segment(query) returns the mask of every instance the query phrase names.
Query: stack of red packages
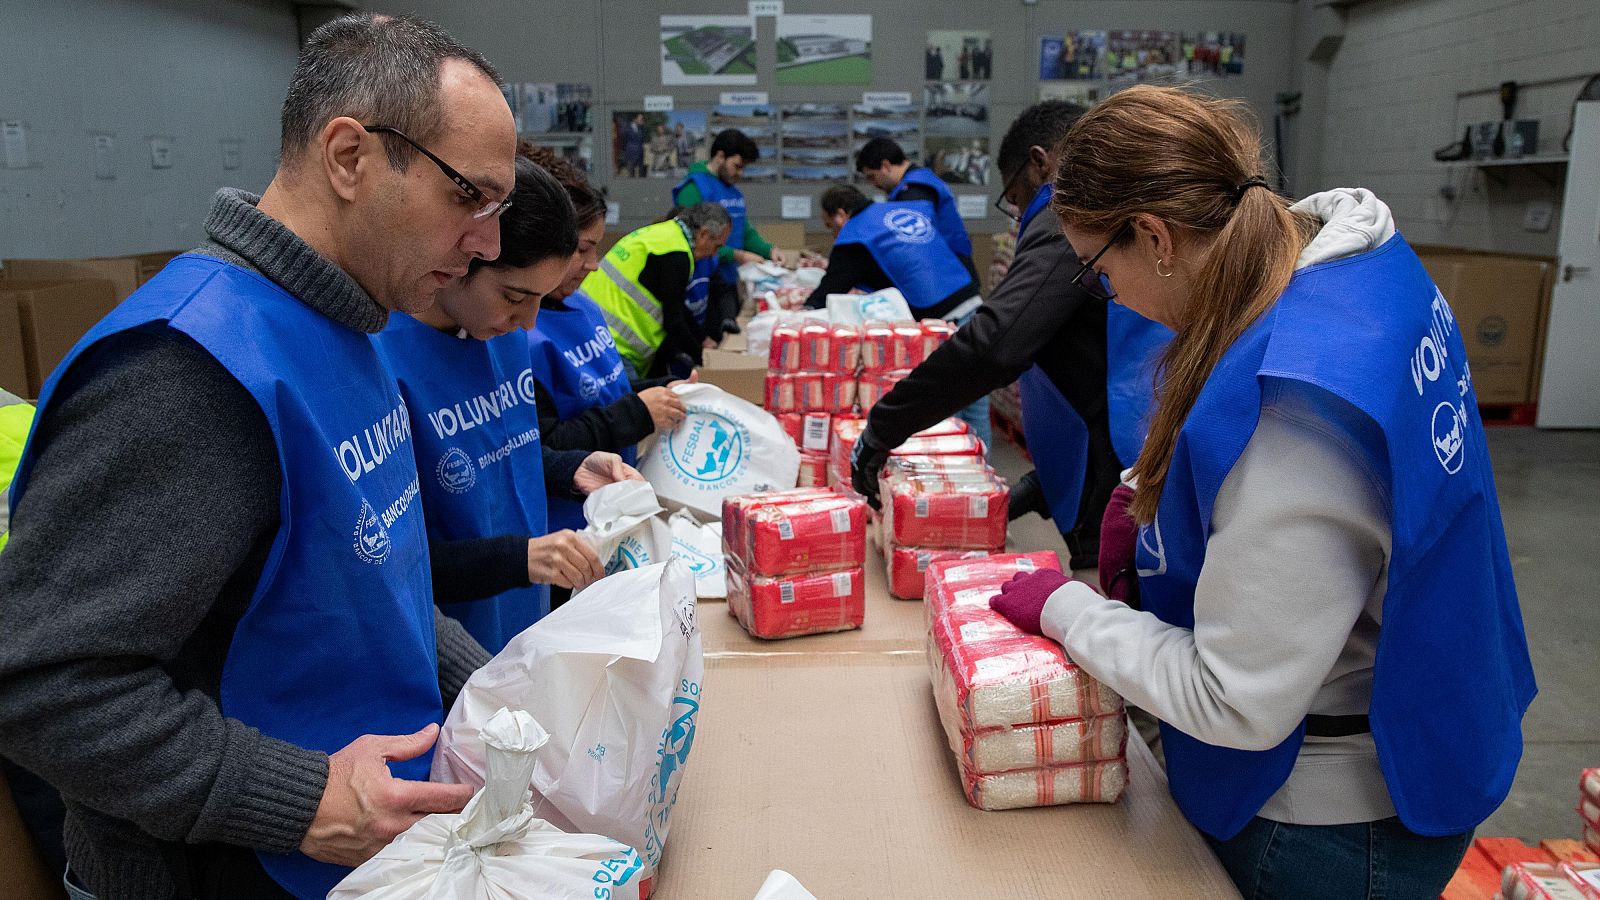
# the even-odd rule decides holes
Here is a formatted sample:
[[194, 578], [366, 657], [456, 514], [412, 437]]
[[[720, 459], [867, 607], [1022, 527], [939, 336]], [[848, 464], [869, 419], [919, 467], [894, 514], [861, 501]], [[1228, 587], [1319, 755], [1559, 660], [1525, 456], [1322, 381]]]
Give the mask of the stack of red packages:
[[860, 628], [864, 620], [866, 506], [863, 500], [841, 496], [825, 489], [803, 488], [794, 490], [727, 498], [723, 504], [723, 549], [728, 571], [728, 610], [754, 637], [771, 639]]
[[829, 372], [773, 372], [767, 374], [765, 383], [766, 397], [765, 407], [769, 412], [778, 413], [805, 412], [851, 412], [855, 409], [857, 385], [856, 376]]
[[1597, 900], [1600, 896], [1600, 864], [1580, 861], [1569, 861], [1557, 863], [1519, 862], [1506, 866], [1503, 872], [1499, 896], [1505, 900]]
[[1128, 782], [1125, 749], [1127, 730], [1121, 698], [1070, 661], [1055, 641], [1023, 632], [989, 607], [989, 601], [1007, 580], [1021, 572], [1060, 568], [1055, 553], [1041, 552], [932, 563], [927, 574], [928, 655], [939, 715], [959, 768], [966, 798], [976, 808], [991, 810], [1085, 802], [1115, 802]]
[[[900, 447], [891, 452], [891, 458], [907, 457], [920, 460], [936, 457], [963, 457], [982, 462], [986, 452], [983, 443], [970, 433], [970, 425], [953, 417], [915, 434]], [[850, 491], [851, 457], [856, 443], [865, 427], [865, 420], [835, 417], [829, 451], [831, 484], [844, 491]]]
[[1600, 855], [1600, 768], [1583, 769], [1580, 779], [1580, 800], [1578, 808], [1583, 824], [1583, 839], [1588, 848]]
[[941, 344], [952, 336], [957, 329], [954, 325], [943, 320], [929, 319], [917, 323], [903, 322], [897, 323], [869, 322], [862, 326], [860, 333], [860, 353], [862, 370], [869, 372], [912, 369], [919, 365]]
[[981, 442], [968, 433], [916, 436], [893, 454], [880, 475], [880, 499], [883, 511], [882, 545], [888, 567], [891, 595], [910, 600], [923, 598], [925, 572], [933, 561], [1003, 552], [1008, 522], [1009, 485], [984, 461]]
[[[860, 365], [861, 329], [854, 325], [813, 322], [780, 323], [773, 329], [765, 388], [765, 408], [780, 417], [801, 452], [800, 486], [827, 484], [830, 416], [854, 416], [857, 405], [857, 371]], [[811, 432], [806, 431], [807, 424], [816, 421]], [[816, 414], [826, 414], [818, 421]]]

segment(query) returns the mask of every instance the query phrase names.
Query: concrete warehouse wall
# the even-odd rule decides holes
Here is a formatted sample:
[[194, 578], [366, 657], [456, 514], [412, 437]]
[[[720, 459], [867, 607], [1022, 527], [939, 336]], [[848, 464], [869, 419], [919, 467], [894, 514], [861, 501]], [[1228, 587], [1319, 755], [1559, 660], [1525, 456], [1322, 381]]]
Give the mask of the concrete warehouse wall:
[[[482, 0], [469, 4], [446, 0], [360, 0], [364, 8], [400, 13], [409, 11], [438, 22], [462, 40], [485, 53], [511, 82], [572, 81], [595, 85], [595, 172], [621, 207], [622, 225], [635, 228], [669, 209], [671, 181], [612, 178], [610, 111], [639, 109], [646, 94], [672, 94], [678, 108], [711, 108], [723, 91], [766, 91], [772, 102], [859, 102], [863, 91], [909, 91], [920, 105], [927, 30], [986, 30], [991, 32], [995, 57], [991, 87], [991, 153], [1015, 115], [1038, 98], [1039, 36], [1086, 29], [1133, 29], [1246, 31], [1246, 63], [1243, 76], [1210, 82], [1218, 92], [1250, 99], [1270, 135], [1273, 96], [1290, 82], [1295, 2], [1280, 0], [1043, 0], [1030, 7], [1017, 0], [863, 0], [842, 4], [834, 0], [786, 0], [787, 14], [857, 13], [873, 15], [873, 83], [868, 86], [776, 86], [771, 49], [775, 24], [772, 18], [757, 19], [759, 84], [749, 87], [662, 86], [657, 56], [659, 15], [744, 15], [746, 0], [607, 0], [573, 5], [525, 0]], [[752, 218], [777, 220], [783, 195], [809, 194], [818, 198], [825, 186], [780, 183], [744, 185]], [[986, 218], [967, 222], [973, 232], [1003, 231], [1009, 223], [990, 207]], [[991, 199], [1000, 191], [997, 175], [987, 187], [954, 186], [956, 193], [980, 193]], [[815, 232], [822, 228], [815, 216], [806, 225]]]
[[[261, 191], [276, 166], [279, 107], [295, 61], [297, 36], [292, 6], [277, 0], [118, 0], [5, 0], [0, 5], [0, 121], [21, 121], [25, 127], [29, 167], [9, 169], [0, 154], [0, 257], [72, 257], [187, 248], [201, 241], [203, 218], [216, 187], [226, 184]], [[112, 136], [111, 179], [96, 178], [95, 135]], [[153, 170], [149, 136], [172, 138], [172, 167]], [[224, 170], [222, 140], [239, 141], [239, 169]]]
[[[1516, 117], [1540, 120], [1540, 154], [1559, 153], [1574, 99], [1585, 78], [1600, 71], [1600, 5], [1593, 0], [1376, 0], [1352, 7], [1346, 15], [1343, 43], [1327, 69], [1327, 97], [1319, 163], [1323, 184], [1370, 187], [1391, 204], [1409, 240], [1492, 250], [1555, 255], [1557, 246], [1563, 169], [1500, 168], [1506, 183], [1500, 185], [1477, 169], [1434, 162], [1431, 151], [1460, 138], [1466, 124], [1500, 119], [1498, 84], [1506, 80], [1535, 83], [1522, 89]], [[1529, 201], [1554, 201], [1557, 211], [1548, 233], [1524, 232], [1522, 215]]]

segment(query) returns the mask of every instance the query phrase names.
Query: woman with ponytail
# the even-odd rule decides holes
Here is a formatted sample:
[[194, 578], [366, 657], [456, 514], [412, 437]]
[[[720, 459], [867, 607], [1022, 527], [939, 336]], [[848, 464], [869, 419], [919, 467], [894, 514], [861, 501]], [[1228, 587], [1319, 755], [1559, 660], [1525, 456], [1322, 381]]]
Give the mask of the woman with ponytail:
[[1060, 641], [1075, 662], [1160, 720], [1170, 788], [1187, 818], [1203, 831], [1244, 896], [1294, 898], [1437, 897], [1459, 863], [1474, 830], [1506, 797], [1521, 754], [1520, 720], [1535, 690], [1482, 427], [1456, 321], [1381, 202], [1365, 189], [1334, 189], [1291, 204], [1269, 188], [1259, 138], [1242, 105], [1169, 88], [1134, 87], [1086, 112], [1058, 148], [1053, 207], [1082, 265], [1080, 280], [1100, 279], [1120, 302], [1176, 332], [1160, 363], [1147, 439], [1129, 478], [1141, 612], [1051, 572], [1017, 577], [992, 603], [1017, 625]]

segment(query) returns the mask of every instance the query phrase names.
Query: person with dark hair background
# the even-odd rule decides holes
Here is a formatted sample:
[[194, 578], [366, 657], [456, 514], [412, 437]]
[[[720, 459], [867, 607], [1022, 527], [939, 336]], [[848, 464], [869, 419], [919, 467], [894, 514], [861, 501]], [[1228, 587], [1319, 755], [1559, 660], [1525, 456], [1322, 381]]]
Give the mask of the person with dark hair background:
[[775, 259], [791, 267], [798, 263], [800, 252], [774, 248], [747, 219], [745, 198], [737, 186], [747, 166], [760, 157], [760, 149], [750, 137], [736, 129], [725, 129], [712, 140], [707, 161], [694, 163], [673, 191], [674, 206], [683, 210], [702, 202], [716, 202], [727, 211], [732, 221], [728, 240], [714, 259], [697, 263], [689, 300], [691, 310], [699, 309], [700, 297], [710, 297], [705, 311], [695, 313], [695, 322], [715, 341], [720, 342], [725, 334], [739, 332], [736, 322], [739, 306], [737, 294], [738, 266], [744, 263]]
[[467, 276], [441, 290], [436, 305], [415, 314], [396, 313], [373, 341], [412, 414], [422, 500], [428, 534], [435, 601], [492, 654], [550, 611], [549, 585], [580, 589], [603, 575], [601, 563], [590, 544], [570, 529], [547, 532], [546, 496], [577, 499], [613, 481], [641, 478], [614, 453], [552, 450], [541, 441], [534, 375], [525, 330], [533, 328], [543, 297], [564, 281], [577, 247], [576, 216], [564, 188], [545, 170], [519, 154], [511, 207], [501, 218], [501, 255], [493, 261], [474, 260]]
[[977, 274], [972, 262], [973, 244], [957, 208], [957, 201], [950, 189], [931, 169], [913, 164], [898, 143], [891, 138], [879, 136], [868, 140], [855, 157], [856, 171], [875, 188], [883, 192], [889, 201], [925, 201], [932, 205], [939, 234], [976, 279]]
[[78, 898], [317, 898], [426, 814], [461, 810], [473, 789], [427, 782], [431, 751], [445, 708], [488, 653], [433, 603], [411, 416], [368, 339], [397, 311], [421, 313], [476, 260], [500, 256], [500, 222], [514, 184], [515, 124], [491, 64], [435, 26], [413, 18], [361, 13], [323, 24], [304, 43], [283, 104], [280, 166], [261, 197], [224, 188], [204, 221], [208, 242], [173, 261], [88, 332], [50, 377], [14, 484], [10, 542], [0, 557], [0, 613], [9, 634], [0, 673], [0, 754], [47, 781], [64, 795], [69, 891]]

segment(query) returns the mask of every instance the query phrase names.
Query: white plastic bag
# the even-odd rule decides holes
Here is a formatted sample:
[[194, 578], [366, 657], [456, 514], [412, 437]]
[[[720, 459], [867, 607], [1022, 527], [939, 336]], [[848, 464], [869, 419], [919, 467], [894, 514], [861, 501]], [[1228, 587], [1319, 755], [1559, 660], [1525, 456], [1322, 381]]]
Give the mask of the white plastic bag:
[[744, 327], [746, 338], [746, 353], [764, 358], [769, 355], [772, 332], [778, 324], [814, 322], [829, 323], [829, 313], [824, 309], [801, 309], [799, 310], [769, 310], [756, 313]]
[[827, 296], [826, 307], [831, 324], [861, 324], [868, 321], [903, 322], [915, 321], [909, 306], [902, 293], [896, 288], [891, 287], [868, 294], [831, 294]]
[[606, 574], [664, 562], [670, 557], [672, 536], [669, 528], [659, 517], [663, 512], [653, 487], [646, 481], [623, 481], [606, 485], [588, 496], [583, 506], [588, 525], [581, 533], [594, 547]]
[[644, 877], [651, 878], [660, 861], [683, 770], [693, 742], [704, 664], [692, 573], [680, 563], [670, 562], [616, 573], [596, 583], [522, 633], [468, 681], [447, 718], [433, 763], [432, 780], [481, 785], [485, 770], [485, 724], [500, 707], [527, 711], [551, 734], [551, 740], [536, 751], [531, 783], [535, 813], [564, 831], [600, 834], [632, 846], [644, 860]]
[[527, 791], [537, 751], [550, 737], [529, 713], [502, 708], [489, 718], [482, 731], [487, 757], [487, 781], [460, 814], [427, 815], [339, 883], [329, 894], [329, 900], [483, 900], [592, 900], [596, 897], [627, 900], [639, 897], [643, 863], [637, 853], [622, 843], [594, 834], [567, 834], [535, 816]]
[[753, 900], [818, 900], [815, 896], [805, 889], [795, 877], [782, 870], [775, 869], [769, 875]]
[[695, 577], [697, 597], [707, 599], [723, 599], [727, 596], [726, 571], [721, 542], [721, 523], [701, 524], [689, 510], [680, 510], [669, 518], [668, 523], [671, 530], [672, 555], [690, 568]]
[[774, 417], [756, 406], [710, 384], [679, 384], [672, 388], [684, 401], [688, 415], [675, 429], [657, 438], [641, 455], [639, 469], [656, 490], [661, 502], [672, 510], [687, 508], [709, 520], [720, 520], [722, 499], [726, 496], [795, 487], [800, 462], [799, 451]]

